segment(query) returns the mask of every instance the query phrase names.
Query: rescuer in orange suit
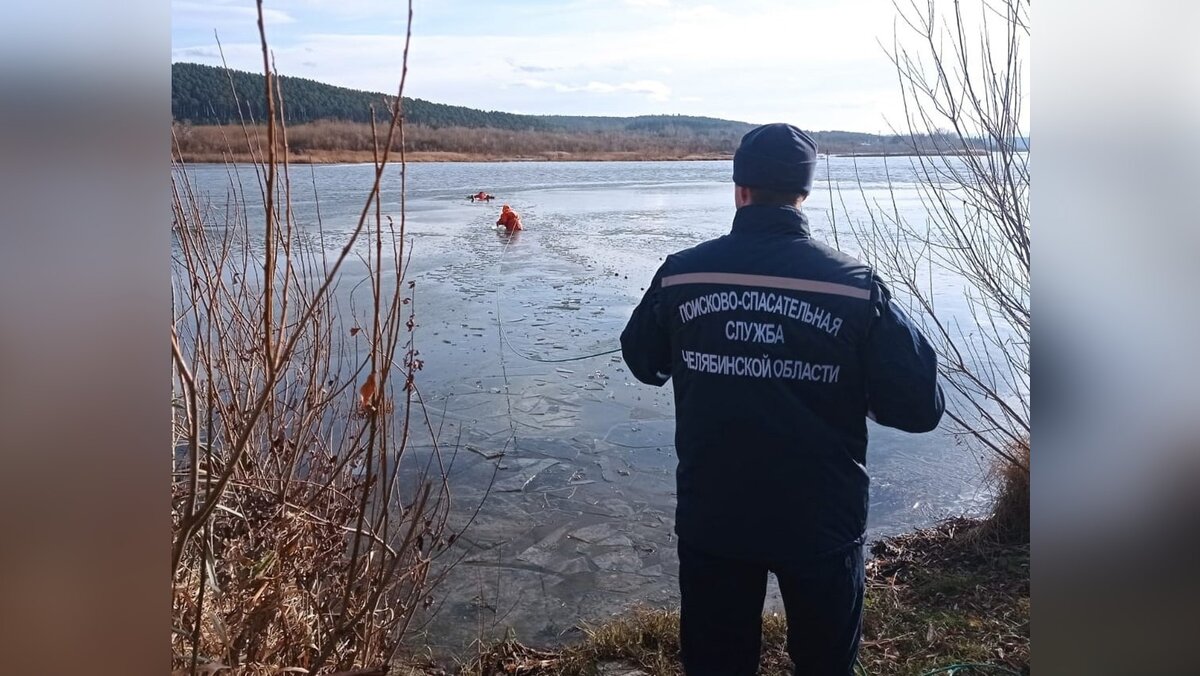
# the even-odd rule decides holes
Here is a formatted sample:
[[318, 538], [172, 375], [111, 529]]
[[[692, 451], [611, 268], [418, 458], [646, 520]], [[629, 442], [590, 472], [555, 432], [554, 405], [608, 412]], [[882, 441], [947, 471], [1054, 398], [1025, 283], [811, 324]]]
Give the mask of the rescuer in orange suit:
[[503, 225], [509, 234], [523, 229], [519, 216], [508, 204], [502, 206], [502, 211], [496, 225]]

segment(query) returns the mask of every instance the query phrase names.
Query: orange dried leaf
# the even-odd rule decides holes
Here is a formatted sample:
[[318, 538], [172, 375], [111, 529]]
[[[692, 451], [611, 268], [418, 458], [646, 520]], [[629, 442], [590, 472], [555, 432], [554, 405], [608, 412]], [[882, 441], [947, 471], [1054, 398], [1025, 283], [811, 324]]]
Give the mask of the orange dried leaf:
[[363, 411], [367, 411], [371, 409], [376, 390], [375, 379], [375, 374], [371, 373], [364, 384], [360, 388], [360, 405]]

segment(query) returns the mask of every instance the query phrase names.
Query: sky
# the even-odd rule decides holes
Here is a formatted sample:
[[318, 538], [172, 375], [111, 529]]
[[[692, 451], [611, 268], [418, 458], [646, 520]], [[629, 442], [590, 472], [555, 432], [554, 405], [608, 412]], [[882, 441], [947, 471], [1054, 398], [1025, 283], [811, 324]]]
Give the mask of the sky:
[[[525, 114], [613, 115], [670, 114], [700, 115], [755, 123], [788, 122], [806, 129], [887, 133], [904, 122], [898, 79], [883, 45], [892, 46], [897, 11], [889, 0], [415, 0], [406, 95], [436, 102]], [[267, 35], [279, 73], [347, 87], [393, 93], [399, 84], [404, 43], [406, 5], [404, 0], [268, 0], [264, 4]], [[172, 61], [221, 65], [218, 37], [229, 67], [262, 73], [263, 65], [253, 0], [172, 0]]]

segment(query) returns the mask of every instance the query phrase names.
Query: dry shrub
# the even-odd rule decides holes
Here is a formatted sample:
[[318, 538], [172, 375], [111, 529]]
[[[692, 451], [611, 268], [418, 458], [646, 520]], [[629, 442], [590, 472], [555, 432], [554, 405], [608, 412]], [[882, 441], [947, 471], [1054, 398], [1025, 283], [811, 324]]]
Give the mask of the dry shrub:
[[997, 499], [988, 518], [982, 522], [976, 530], [976, 536], [981, 539], [1004, 544], [1027, 544], [1030, 540], [1030, 442], [1013, 443], [1009, 448], [1010, 455], [1020, 462], [1014, 462], [998, 456], [994, 456], [988, 479], [997, 489]]
[[[260, 158], [249, 177], [230, 166], [229, 201], [214, 208], [196, 190], [178, 162], [171, 173], [174, 242], [171, 346], [173, 393], [172, 501], [173, 669], [184, 672], [228, 666], [232, 673], [386, 673], [416, 611], [430, 603], [432, 561], [454, 541], [445, 526], [450, 499], [439, 448], [415, 459], [409, 444], [422, 413], [415, 377], [422, 365], [414, 343], [413, 283], [404, 283], [405, 231], [402, 178], [399, 225], [381, 215], [381, 181], [388, 156], [380, 158], [358, 222], [336, 256], [325, 249], [322, 223], [298, 223], [290, 206], [291, 186], [285, 152], [282, 99], [267, 77], [268, 121], [261, 134], [240, 129], [224, 138], [243, 140], [244, 151]], [[367, 281], [350, 292], [352, 301], [368, 309], [353, 320], [334, 299], [342, 263], [353, 253], [364, 263]], [[402, 110], [392, 108], [379, 145], [401, 136]], [[243, 180], [261, 204], [253, 228]], [[187, 130], [175, 130], [179, 143], [194, 142]]]
[[[178, 667], [211, 660], [253, 673], [257, 669], [375, 667], [389, 662], [410, 619], [428, 595], [431, 559], [446, 548], [447, 486], [438, 461], [402, 473], [411, 437], [411, 413], [417, 408], [415, 375], [422, 367], [412, 340], [413, 310], [399, 256], [389, 265], [369, 255], [371, 321], [354, 336], [337, 302], [313, 280], [335, 280], [339, 266], [295, 236], [286, 202], [274, 207], [276, 237], [265, 245], [251, 232], [241, 203], [219, 211], [202, 208], [184, 173], [177, 171], [175, 289], [173, 351], [176, 388], [173, 498], [174, 650]], [[362, 229], [383, 244], [386, 225]], [[274, 260], [273, 286], [262, 270], [267, 255]], [[364, 399], [357, 385], [374, 380], [380, 383]], [[399, 280], [391, 294], [383, 290], [383, 276]], [[214, 222], [213, 213], [236, 215]]]
[[[985, 3], [987, 11], [980, 16], [958, 2], [919, 0], [898, 4], [895, 40], [888, 50], [901, 90], [905, 113], [900, 123], [916, 156], [907, 161], [916, 179], [911, 187], [923, 208], [911, 217], [893, 193], [887, 164], [883, 165], [889, 193], [881, 198], [871, 197], [863, 180], [857, 184], [866, 209], [865, 219], [846, 214], [860, 255], [889, 283], [898, 300], [907, 303], [936, 352], [942, 385], [947, 388], [945, 424], [969, 448], [990, 454], [1002, 489], [988, 537], [1028, 539], [1029, 442], [1031, 431], [1030, 369], [1031, 292], [1030, 167], [1023, 106], [1028, 69], [1029, 1], [1005, 0]], [[956, 315], [946, 296], [962, 296], [966, 313]], [[962, 153], [982, 145], [988, 153]]]
[[[571, 159], [576, 155], [609, 159], [672, 158], [728, 156], [737, 139], [726, 137], [684, 133], [663, 137], [634, 132], [624, 133], [578, 131], [567, 132], [456, 127], [432, 127], [417, 125], [407, 125], [404, 140], [406, 150], [415, 154], [430, 153], [458, 154], [470, 158], [508, 158]], [[324, 120], [288, 127], [288, 149], [298, 159], [305, 160], [312, 156], [324, 157], [334, 153], [358, 153], [357, 161], [369, 161], [376, 144], [369, 124]], [[245, 138], [247, 134], [258, 146], [265, 143], [266, 129], [265, 125], [251, 125], [244, 128], [234, 125], [194, 126], [174, 122], [173, 131], [180, 156], [187, 161], [204, 161], [246, 155]], [[393, 143], [392, 150], [398, 150], [398, 139]]]
[[[338, 525], [299, 511], [281, 509], [278, 501], [260, 491], [247, 490], [245, 495], [232, 497], [246, 512], [237, 516], [222, 511], [211, 521], [212, 543], [206, 574], [206, 599], [198, 596], [202, 563], [198, 557], [182, 570], [175, 592], [176, 623], [194, 627], [197, 617], [203, 622], [197, 653], [225, 663], [242, 666], [241, 673], [271, 672], [283, 665], [312, 665], [317, 661], [324, 617], [328, 610], [323, 601], [345, 589], [335, 575], [348, 555], [346, 535]], [[339, 496], [317, 509], [327, 513], [340, 509], [350, 515], [355, 507]], [[176, 650], [182, 662], [188, 662], [190, 636], [180, 636]]]

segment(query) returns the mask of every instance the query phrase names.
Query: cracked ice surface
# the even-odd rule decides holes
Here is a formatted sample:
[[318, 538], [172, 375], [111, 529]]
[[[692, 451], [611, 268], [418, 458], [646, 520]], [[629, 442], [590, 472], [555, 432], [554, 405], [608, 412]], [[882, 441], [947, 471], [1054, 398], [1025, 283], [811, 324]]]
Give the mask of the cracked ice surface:
[[[484, 502], [470, 526], [435, 566], [463, 557], [434, 593], [435, 605], [417, 621], [430, 645], [449, 653], [464, 654], [474, 639], [502, 637], [510, 626], [521, 640], [542, 646], [578, 637], [577, 623], [601, 620], [635, 603], [677, 604], [677, 564], [674, 535], [674, 433], [672, 387], [654, 388], [634, 382], [618, 354], [552, 364], [529, 359], [563, 359], [615, 349], [625, 321], [664, 256], [728, 231], [733, 214], [730, 162], [438, 163], [409, 165], [406, 227], [413, 253], [407, 279], [415, 283], [416, 343], [426, 367], [416, 376], [434, 433], [416, 424], [407, 461], [413, 467], [430, 460], [434, 435], [447, 469], [453, 502], [451, 525], [463, 528]], [[903, 436], [872, 425], [868, 463], [872, 476], [871, 535], [892, 532], [985, 505], [976, 461], [941, 435]], [[371, 174], [370, 165], [312, 166], [325, 229], [321, 241], [336, 254], [356, 221]], [[351, 256], [337, 289], [345, 323], [367, 322], [361, 263]], [[805, 205], [816, 238], [831, 240], [828, 195], [820, 190]], [[230, 178], [226, 167], [190, 167], [199, 188], [220, 199]], [[527, 230], [509, 239], [492, 228], [501, 202], [519, 211]], [[312, 223], [317, 203], [310, 190], [297, 181], [293, 191], [297, 223]], [[872, 175], [875, 160], [860, 157], [856, 168], [832, 158], [833, 179]], [[398, 215], [397, 171], [386, 182], [383, 212]], [[483, 188], [497, 196], [497, 204], [470, 203], [464, 197]], [[913, 193], [900, 188], [892, 194], [902, 209], [914, 209]], [[779, 608], [773, 582], [768, 607]]]

